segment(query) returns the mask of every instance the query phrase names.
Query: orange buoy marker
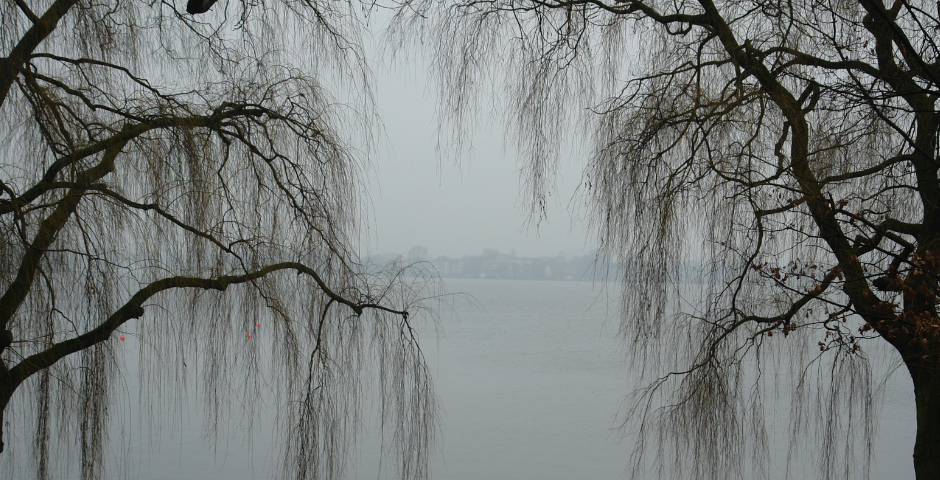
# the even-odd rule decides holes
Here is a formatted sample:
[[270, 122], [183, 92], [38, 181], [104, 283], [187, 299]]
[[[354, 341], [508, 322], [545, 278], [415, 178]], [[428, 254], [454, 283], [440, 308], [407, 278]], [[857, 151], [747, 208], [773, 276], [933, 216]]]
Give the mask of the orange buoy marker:
[[261, 327], [261, 324], [260, 323], [256, 323], [256, 327]]
[[247, 338], [250, 338], [248, 339], [252, 338], [252, 334], [250, 333], [248, 333], [247, 336]]
[[125, 341], [125, 336], [121, 335], [123, 336], [120, 336], [120, 339], [122, 342]]

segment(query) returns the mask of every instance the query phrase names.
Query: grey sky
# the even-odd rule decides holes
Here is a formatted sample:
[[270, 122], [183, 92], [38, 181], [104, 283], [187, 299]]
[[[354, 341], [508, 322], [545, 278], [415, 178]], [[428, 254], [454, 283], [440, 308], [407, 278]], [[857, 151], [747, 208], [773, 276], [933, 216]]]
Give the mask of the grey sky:
[[427, 71], [418, 60], [410, 59], [406, 68], [386, 68], [375, 62], [376, 97], [384, 119], [387, 137], [373, 158], [369, 184], [371, 202], [368, 238], [372, 253], [403, 253], [415, 245], [427, 246], [431, 256], [475, 254], [486, 248], [495, 248], [507, 253], [512, 249], [522, 256], [557, 255], [561, 250], [567, 255], [579, 255], [591, 250], [592, 245], [585, 231], [585, 225], [574, 220], [569, 205], [581, 177], [581, 163], [569, 158], [559, 165], [555, 191], [550, 200], [548, 218], [536, 229], [529, 220], [522, 200], [518, 159], [504, 138], [502, 120], [484, 116], [473, 135], [473, 148], [469, 156], [458, 163], [455, 158], [442, 158], [436, 153], [437, 131], [435, 112], [436, 92], [428, 84]]

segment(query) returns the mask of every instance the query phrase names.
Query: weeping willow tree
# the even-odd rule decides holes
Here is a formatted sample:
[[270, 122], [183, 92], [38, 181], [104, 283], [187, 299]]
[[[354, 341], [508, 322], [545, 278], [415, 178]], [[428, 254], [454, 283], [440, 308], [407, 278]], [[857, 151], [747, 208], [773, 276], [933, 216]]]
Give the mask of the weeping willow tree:
[[[432, 385], [411, 323], [432, 283], [394, 266], [382, 269], [366, 265], [356, 254], [362, 161], [376, 127], [360, 40], [363, 14], [354, 3], [316, 1], [223, 2], [197, 18], [171, 2], [71, 0], [3, 0], [0, 16], [0, 137], [0, 407], [6, 458], [29, 458], [39, 479], [52, 475], [50, 466], [71, 458], [83, 478], [99, 478], [107, 473], [109, 422], [120, 374], [140, 374], [143, 410], [154, 416], [182, 390], [187, 374], [196, 376], [211, 432], [239, 405], [255, 414], [260, 394], [276, 401], [282, 444], [282, 475], [303, 478], [341, 478], [363, 414], [365, 391], [378, 385], [385, 454], [393, 456], [401, 478], [426, 478], [434, 412]], [[139, 346], [139, 372], [123, 372], [123, 351], [132, 341]]]
[[[530, 0], [455, 1], [415, 0], [401, 3], [392, 38], [407, 43], [421, 27], [444, 95], [439, 112], [462, 142], [465, 122], [489, 85], [504, 93], [507, 120], [525, 158], [523, 169], [536, 215], [550, 190], [553, 166], [575, 117], [593, 143], [580, 188], [604, 250], [623, 267], [623, 332], [645, 382], [626, 421], [639, 434], [633, 474], [688, 478], [746, 478], [768, 475], [766, 459], [810, 452], [823, 478], [866, 476], [869, 470], [876, 400], [874, 369], [885, 357], [905, 367], [914, 387], [917, 429], [913, 459], [918, 479], [940, 478], [940, 320], [937, 309], [940, 262], [940, 193], [938, 145], [940, 78], [940, 6], [934, 2], [908, 0], [778, 1], [748, 0]], [[791, 431], [790, 447], [772, 453], [767, 418], [773, 415]], [[787, 414], [769, 411], [782, 390], [791, 400]], [[696, 277], [700, 286], [682, 285]]]

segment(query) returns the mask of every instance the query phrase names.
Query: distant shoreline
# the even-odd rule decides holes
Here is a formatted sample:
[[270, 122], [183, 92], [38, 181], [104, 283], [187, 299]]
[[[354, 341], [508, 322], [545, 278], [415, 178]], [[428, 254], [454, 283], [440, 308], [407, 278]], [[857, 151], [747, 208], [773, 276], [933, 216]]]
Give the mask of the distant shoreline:
[[442, 278], [516, 279], [521, 280], [576, 280], [595, 277], [597, 258], [594, 254], [568, 257], [562, 254], [555, 256], [529, 257], [517, 256], [513, 253], [505, 254], [493, 249], [484, 250], [482, 254], [472, 255], [465, 255], [459, 258], [444, 256], [428, 258], [426, 248], [416, 247], [404, 256], [381, 255], [372, 257], [372, 261], [379, 264], [394, 261], [409, 263], [424, 262], [432, 266]]

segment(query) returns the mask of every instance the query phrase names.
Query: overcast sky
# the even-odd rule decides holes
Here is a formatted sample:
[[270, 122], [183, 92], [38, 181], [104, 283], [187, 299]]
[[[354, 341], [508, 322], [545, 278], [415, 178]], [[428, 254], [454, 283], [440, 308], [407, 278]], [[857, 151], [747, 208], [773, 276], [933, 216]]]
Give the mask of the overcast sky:
[[550, 199], [548, 218], [536, 229], [529, 220], [522, 200], [518, 158], [504, 137], [502, 120], [484, 117], [481, 122], [489, 125], [475, 129], [472, 153], [458, 163], [456, 158], [441, 158], [437, 153], [436, 90], [428, 85], [427, 70], [416, 61], [409, 60], [407, 68], [387, 67], [375, 61], [376, 97], [384, 119], [387, 136], [372, 160], [369, 182], [371, 204], [368, 237], [371, 254], [404, 253], [416, 245], [427, 246], [432, 257], [443, 255], [454, 257], [478, 253], [487, 248], [495, 248], [506, 254], [514, 249], [519, 256], [580, 255], [592, 250], [584, 224], [573, 220], [571, 201], [581, 177], [582, 163], [573, 154], [559, 165], [556, 192]]

